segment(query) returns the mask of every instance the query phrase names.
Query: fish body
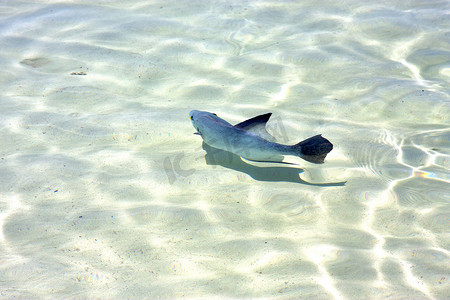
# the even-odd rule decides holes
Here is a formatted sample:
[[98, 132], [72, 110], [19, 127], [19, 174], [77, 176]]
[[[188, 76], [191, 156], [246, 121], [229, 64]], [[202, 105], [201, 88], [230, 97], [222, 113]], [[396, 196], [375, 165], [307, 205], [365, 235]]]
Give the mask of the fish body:
[[194, 127], [205, 143], [212, 147], [231, 152], [249, 160], [271, 162], [282, 162], [284, 155], [292, 155], [300, 157], [312, 163], [323, 163], [326, 156], [332, 149], [333, 145], [326, 139], [319, 135], [310, 138], [294, 145], [285, 145], [269, 141], [270, 136], [264, 128], [272, 113], [265, 114], [249, 119], [234, 126], [212, 113], [204, 111], [193, 110], [189, 114]]

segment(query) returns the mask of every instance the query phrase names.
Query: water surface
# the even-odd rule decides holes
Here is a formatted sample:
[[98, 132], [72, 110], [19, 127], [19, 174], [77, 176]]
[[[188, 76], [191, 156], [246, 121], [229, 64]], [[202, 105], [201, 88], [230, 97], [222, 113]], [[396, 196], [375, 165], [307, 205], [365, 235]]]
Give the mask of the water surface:
[[[222, 298], [401, 299], [446, 299], [449, 293], [449, 161], [450, 157], [449, 102], [449, 5], [447, 1], [391, 1], [385, 4], [371, 1], [98, 1], [7, 1], [0, 5], [1, 83], [0, 149], [0, 294], [6, 298]], [[322, 134], [335, 145], [323, 166], [300, 161], [293, 167], [234, 161], [207, 155], [187, 115], [193, 109], [212, 111], [233, 124], [265, 112], [273, 113], [268, 129], [281, 143], [292, 144], [316, 134]]]

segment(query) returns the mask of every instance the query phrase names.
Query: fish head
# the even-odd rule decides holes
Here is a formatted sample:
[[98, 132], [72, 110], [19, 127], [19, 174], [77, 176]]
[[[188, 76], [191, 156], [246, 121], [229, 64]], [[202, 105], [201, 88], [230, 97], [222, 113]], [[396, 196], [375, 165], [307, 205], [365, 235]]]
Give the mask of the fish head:
[[217, 119], [221, 120], [222, 119], [218, 118], [216, 114], [204, 111], [192, 110], [189, 114], [192, 123], [194, 127], [197, 131], [195, 134], [197, 134], [202, 135], [202, 131], [203, 133], [207, 128], [208, 124], [211, 124], [211, 122], [217, 122]]

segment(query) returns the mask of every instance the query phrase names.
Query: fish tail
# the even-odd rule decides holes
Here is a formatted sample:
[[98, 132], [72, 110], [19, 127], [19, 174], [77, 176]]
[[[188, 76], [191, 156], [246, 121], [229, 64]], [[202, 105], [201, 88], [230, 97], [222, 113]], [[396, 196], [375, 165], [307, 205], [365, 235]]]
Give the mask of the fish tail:
[[333, 144], [331, 143], [320, 135], [316, 135], [300, 142], [298, 144], [291, 146], [294, 155], [298, 156], [307, 161], [313, 163], [320, 164], [324, 163], [324, 160], [327, 155], [333, 148]]

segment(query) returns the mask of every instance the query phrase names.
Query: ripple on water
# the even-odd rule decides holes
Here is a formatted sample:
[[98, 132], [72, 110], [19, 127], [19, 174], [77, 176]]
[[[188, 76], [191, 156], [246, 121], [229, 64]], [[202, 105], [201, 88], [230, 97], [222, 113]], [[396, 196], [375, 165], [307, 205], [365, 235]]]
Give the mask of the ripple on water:
[[390, 235], [396, 237], [409, 237], [414, 235], [418, 235], [420, 231], [415, 225], [418, 217], [418, 214], [413, 210], [406, 210], [402, 211], [397, 207], [387, 207], [379, 209], [375, 212], [375, 218], [372, 225], [378, 232], [389, 236]]
[[273, 191], [275, 192], [266, 193], [259, 195], [259, 199], [257, 201], [261, 202], [262, 208], [269, 212], [274, 213], [289, 213], [299, 207], [309, 206], [315, 204], [315, 203], [310, 200], [310, 193], [307, 191], [289, 191], [279, 192]]
[[397, 202], [400, 206], [413, 208], [426, 207], [432, 207], [433, 205], [437, 205], [441, 203], [447, 203], [450, 199], [450, 188], [448, 186], [443, 186], [442, 182], [437, 180], [420, 177], [411, 177], [411, 178], [397, 182], [393, 189], [396, 196]]
[[[434, 298], [447, 298], [449, 201], [448, 179], [450, 130], [446, 129], [449, 112], [444, 82], [448, 75], [445, 21], [447, 4], [443, 0], [369, 4], [364, 1], [327, 1], [318, 6], [316, 1], [122, 1], [78, 1], [78, 5], [53, 1], [2, 1], [0, 34], [3, 89], [0, 157], [0, 189], [18, 196], [0, 200], [1, 241], [0, 294], [10, 298], [36, 298], [50, 293], [54, 297], [141, 298], [246, 297], [279, 298], [417, 298], [423, 296], [416, 285], [428, 286]], [[345, 177], [349, 184], [339, 187], [324, 187], [288, 182], [260, 181], [255, 174], [208, 163], [187, 117], [188, 108], [226, 110], [229, 117], [235, 112], [275, 108], [291, 119], [283, 123], [300, 132], [322, 132], [337, 145], [325, 164], [302, 173], [309, 178]]]
[[255, 198], [257, 206], [271, 216], [279, 218], [279, 216], [284, 216], [288, 218], [282, 220], [293, 222], [298, 225], [301, 225], [302, 230], [308, 230], [308, 228], [315, 228], [321, 221], [321, 217], [323, 214], [323, 209], [318, 204], [313, 191], [308, 191], [309, 188], [306, 186], [300, 190], [293, 190], [287, 189], [282, 191], [278, 190], [267, 191], [263, 193], [259, 193]]
[[413, 167], [418, 167], [422, 166], [426, 164], [429, 158], [429, 154], [418, 148], [414, 146], [404, 146], [401, 148], [403, 153], [402, 158], [402, 162], [407, 164]]
[[[444, 111], [446, 111], [446, 100], [441, 94], [423, 89], [411, 89], [413, 90], [394, 101], [390, 101], [389, 105], [385, 107], [383, 112], [384, 116], [398, 121], [400, 125], [410, 122], [417, 124], [418, 120], [422, 120], [420, 123], [422, 127], [425, 124], [442, 124], [442, 119], [445, 118]], [[435, 109], [430, 109], [431, 106]]]
[[337, 227], [333, 227], [328, 230], [329, 234], [329, 241], [334, 245], [343, 249], [371, 249], [375, 246], [376, 241], [375, 237], [371, 234], [363, 230], [347, 228]]
[[419, 70], [424, 79], [441, 81], [442, 77], [441, 73], [444, 69], [449, 67], [448, 64], [450, 55], [450, 51], [443, 49], [432, 49], [426, 48], [424, 49], [418, 49], [410, 53], [407, 58], [406, 58], [408, 62], [413, 63]]
[[[391, 290], [395, 288], [395, 297], [404, 298], [413, 298], [413, 299], [417, 297], [417, 291], [411, 289], [407, 281], [404, 271], [403, 266], [399, 260], [395, 258], [385, 258], [381, 263], [381, 272], [383, 275], [383, 283], [387, 288]], [[391, 292], [388, 294], [392, 296]]]
[[[445, 204], [435, 205], [433, 208], [422, 213], [420, 218], [418, 221], [421, 226], [428, 231], [434, 233], [438, 237], [442, 236], [447, 234], [448, 230], [448, 225], [450, 221], [450, 211], [449, 206]], [[442, 242], [442, 246], [440, 247], [447, 249], [450, 244], [450, 240], [442, 238], [436, 239]]]
[[386, 132], [382, 133], [375, 132], [371, 134], [367, 133], [366, 136], [367, 140], [360, 142], [358, 148], [352, 153], [352, 157], [358, 165], [370, 171], [374, 174], [383, 178], [395, 179], [401, 176], [406, 177], [410, 172], [407, 167], [399, 166], [397, 160], [398, 151], [391, 141], [393, 138], [390, 133]]
[[128, 217], [134, 222], [144, 225], [150, 226], [155, 226], [155, 228], [161, 228], [165, 226], [169, 226], [172, 228], [184, 227], [189, 228], [193, 223], [196, 226], [207, 222], [205, 215], [202, 211], [198, 209], [174, 206], [154, 205], [145, 205], [147, 206], [127, 210]]
[[335, 280], [343, 280], [353, 282], [371, 282], [377, 280], [377, 272], [373, 265], [373, 257], [369, 254], [364, 253], [352, 250], [348, 250], [340, 249], [338, 253], [337, 259], [332, 261], [325, 264], [328, 273], [332, 274]]
[[354, 25], [360, 33], [368, 38], [385, 42], [388, 41], [397, 41], [407, 39], [416, 36], [420, 29], [418, 25], [410, 25], [413, 24], [418, 24], [412, 19], [414, 18], [411, 12], [401, 12], [403, 11], [385, 9], [383, 10], [376, 9], [356, 15], [354, 22]]
[[450, 152], [447, 150], [450, 149], [450, 130], [446, 129], [438, 129], [436, 130], [431, 130], [420, 133], [406, 138], [404, 142], [406, 144], [420, 145], [422, 148], [426, 148], [427, 150], [431, 150], [435, 151], [439, 153], [450, 155]]
[[292, 257], [286, 256], [280, 261], [275, 264], [269, 264], [262, 266], [259, 270], [263, 273], [268, 275], [279, 276], [282, 274], [286, 276], [297, 276], [303, 273], [306, 275], [311, 276], [311, 274], [318, 274], [318, 269], [316, 265], [311, 262], [306, 261], [299, 257]]
[[[272, 238], [251, 237], [249, 236], [244, 239], [239, 237], [228, 240], [230, 241], [223, 242], [213, 246], [214, 250], [229, 261], [240, 262], [245, 265], [255, 265], [257, 264], [261, 266], [270, 265], [270, 261], [265, 263], [259, 262], [259, 258], [263, 256], [267, 253], [273, 253], [272, 258], [275, 262], [279, 260], [284, 260], [284, 257], [289, 257], [291, 253], [296, 253], [296, 246], [295, 242], [289, 239], [279, 238], [272, 239]], [[233, 268], [240, 268], [236, 264]]]

